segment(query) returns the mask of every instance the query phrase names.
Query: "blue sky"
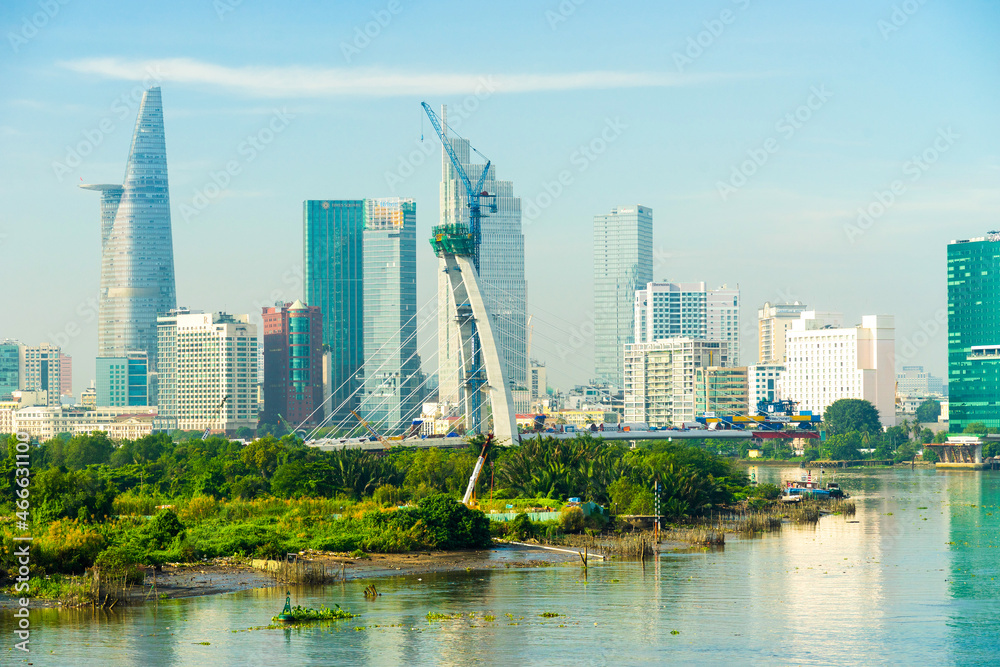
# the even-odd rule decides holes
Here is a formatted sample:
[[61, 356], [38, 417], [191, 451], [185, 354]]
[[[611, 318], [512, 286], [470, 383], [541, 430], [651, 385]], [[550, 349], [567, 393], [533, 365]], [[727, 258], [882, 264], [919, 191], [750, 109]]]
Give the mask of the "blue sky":
[[[562, 386], [591, 376], [592, 217], [617, 205], [638, 203], [654, 208], [655, 278], [741, 286], [745, 363], [756, 361], [756, 308], [765, 301], [799, 300], [819, 309], [844, 311], [848, 323], [872, 313], [896, 315], [899, 359], [945, 374], [945, 244], [999, 227], [1000, 129], [996, 121], [1000, 72], [1000, 4], [965, 0], [800, 2], [510, 2], [504, 3], [187, 1], [148, 3], [11, 0], [0, 7], [0, 324], [0, 337], [61, 342], [74, 357], [77, 392], [93, 377], [99, 261], [99, 197], [76, 187], [81, 182], [121, 182], [141, 86], [155, 82], [163, 87], [179, 304], [199, 309], [258, 313], [260, 304], [301, 297], [301, 202], [305, 199], [401, 195], [416, 199], [421, 239], [438, 218], [439, 147], [418, 103], [449, 104], [458, 130], [495, 163], [499, 177], [512, 180], [525, 208], [539, 207], [525, 224], [529, 312], [535, 316], [533, 355], [548, 363], [551, 383]], [[433, 297], [436, 267], [429, 246], [420, 242], [419, 303]], [[433, 332], [428, 327], [422, 354], [433, 367]], [[567, 186], [550, 198], [561, 173]], [[225, 178], [227, 162], [239, 172]]]

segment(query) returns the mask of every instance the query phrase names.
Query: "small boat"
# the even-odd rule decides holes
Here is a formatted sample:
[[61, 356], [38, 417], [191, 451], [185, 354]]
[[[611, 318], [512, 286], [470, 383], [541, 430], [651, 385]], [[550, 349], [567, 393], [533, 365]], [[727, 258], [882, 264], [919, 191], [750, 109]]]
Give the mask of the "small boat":
[[821, 499], [843, 499], [849, 497], [841, 488], [838, 483], [830, 482], [824, 487], [819, 480], [812, 480], [811, 475], [807, 477], [799, 480], [785, 481], [785, 496], [802, 496]]

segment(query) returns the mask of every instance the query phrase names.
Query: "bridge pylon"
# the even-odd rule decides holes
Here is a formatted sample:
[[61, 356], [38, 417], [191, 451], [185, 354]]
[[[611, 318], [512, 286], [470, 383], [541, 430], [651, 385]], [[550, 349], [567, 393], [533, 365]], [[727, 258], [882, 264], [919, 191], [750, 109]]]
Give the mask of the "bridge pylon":
[[444, 259], [444, 267], [454, 299], [449, 300], [455, 311], [447, 315], [457, 320], [460, 339], [460, 409], [464, 415], [466, 433], [479, 433], [487, 421], [482, 414], [485, 405], [489, 405], [492, 415], [492, 430], [496, 441], [503, 444], [518, 443], [515, 413], [511, 390], [499, 352], [492, 314], [488, 311], [480, 289], [478, 273], [474, 264], [475, 238], [466, 225], [441, 225], [433, 228], [430, 242], [438, 257]]

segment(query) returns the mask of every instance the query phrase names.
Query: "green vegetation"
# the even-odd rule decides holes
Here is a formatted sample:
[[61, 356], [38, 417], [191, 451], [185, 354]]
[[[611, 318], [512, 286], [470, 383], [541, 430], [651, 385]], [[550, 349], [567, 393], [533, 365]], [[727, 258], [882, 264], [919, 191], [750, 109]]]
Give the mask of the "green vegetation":
[[[483, 513], [458, 503], [482, 444], [456, 450], [395, 448], [382, 457], [356, 450], [325, 452], [304, 446], [297, 438], [265, 436], [246, 445], [217, 437], [202, 439], [156, 434], [115, 446], [102, 433], [55, 438], [31, 449], [31, 502], [32, 563], [34, 575], [78, 575], [96, 565], [121, 587], [142, 579], [139, 567], [228, 556], [275, 558], [307, 549], [351, 553], [405, 552], [410, 550], [480, 548], [490, 544], [490, 528], [528, 538], [537, 530], [600, 530], [608, 519], [597, 513], [586, 516], [577, 508], [565, 511], [560, 521], [540, 528], [523, 517], [497, 529]], [[494, 449], [477, 490], [483, 508], [501, 511], [539, 509], [560, 510], [568, 496], [577, 496], [622, 513], [651, 513], [653, 480], [660, 481], [662, 507], [674, 518], [685, 518], [743, 498], [750, 492], [745, 474], [729, 462], [698, 447], [662, 441], [633, 450], [584, 435], [573, 441], [539, 440], [518, 447]], [[14, 438], [0, 454], [0, 515], [13, 516]], [[0, 527], [0, 569], [9, 574], [15, 566], [13, 521]]]
[[882, 429], [877, 409], [869, 401], [858, 399], [840, 399], [828, 406], [824, 412], [823, 419], [824, 427], [828, 434], [845, 434], [853, 431], [860, 432], [879, 433]]
[[937, 421], [941, 413], [941, 406], [940, 402], [932, 399], [928, 399], [919, 405], [916, 411], [915, 417], [917, 422], [924, 423]]
[[292, 607], [290, 612], [284, 613], [285, 618], [281, 619], [277, 616], [272, 617], [272, 621], [296, 622], [328, 621], [354, 618], [360, 616], [341, 609], [339, 605], [335, 605], [336, 608], [332, 609], [322, 606], [318, 609], [306, 608], [299, 606]]

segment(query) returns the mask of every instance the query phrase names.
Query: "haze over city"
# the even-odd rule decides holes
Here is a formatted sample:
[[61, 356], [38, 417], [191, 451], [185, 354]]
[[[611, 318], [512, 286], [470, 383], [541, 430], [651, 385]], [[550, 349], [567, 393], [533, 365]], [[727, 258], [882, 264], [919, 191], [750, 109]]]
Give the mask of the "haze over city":
[[0, 246], [5, 281], [18, 286], [0, 296], [6, 328], [22, 339], [57, 342], [76, 360], [75, 392], [88, 385], [96, 349], [96, 299], [100, 259], [98, 198], [77, 188], [80, 183], [119, 182], [140, 95], [151, 84], [162, 87], [170, 178], [178, 304], [259, 316], [260, 306], [302, 297], [302, 200], [407, 196], [417, 201], [418, 305], [434, 297], [436, 260], [425, 240], [439, 215], [440, 147], [418, 104], [449, 105], [449, 122], [495, 164], [497, 177], [511, 181], [522, 202], [529, 315], [536, 314], [532, 355], [549, 364], [549, 384], [564, 386], [591, 378], [592, 219], [618, 205], [639, 204], [653, 208], [655, 278], [740, 286], [744, 350], [755, 349], [755, 310], [764, 302], [799, 300], [819, 309], [844, 312], [847, 324], [870, 312], [895, 315], [898, 355], [920, 330], [931, 337], [904, 359], [945, 375], [943, 322], [946, 242], [995, 229], [999, 199], [997, 7], [988, 2], [856, 2], [805, 6], [792, 2], [640, 3], [512, 3], [474, 8], [456, 3], [287, 3], [277, 6], [223, 0], [138, 9], [121, 3], [7, 3], [0, 11], [7, 49], [0, 63], [4, 93], [0, 108]]

